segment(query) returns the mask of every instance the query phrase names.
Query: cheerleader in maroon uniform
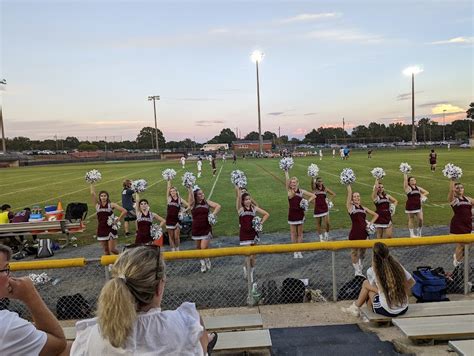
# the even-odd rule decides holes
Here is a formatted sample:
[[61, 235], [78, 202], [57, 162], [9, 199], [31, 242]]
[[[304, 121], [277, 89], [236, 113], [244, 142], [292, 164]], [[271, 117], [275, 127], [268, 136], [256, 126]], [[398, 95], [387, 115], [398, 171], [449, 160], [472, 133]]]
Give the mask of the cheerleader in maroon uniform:
[[436, 169], [437, 159], [437, 154], [436, 154], [434, 149], [431, 149], [431, 151], [429, 155], [429, 160], [431, 172], [434, 173]]
[[[455, 183], [453, 179], [450, 182], [450, 187], [448, 196], [448, 200], [453, 210], [454, 214], [451, 220], [450, 227], [450, 234], [468, 234], [472, 232], [472, 209], [474, 205], [474, 199], [464, 195], [464, 186], [460, 183]], [[457, 244], [453, 258], [453, 265], [456, 267], [461, 264], [464, 258], [464, 244]]]
[[160, 227], [164, 226], [166, 222], [164, 218], [155, 213], [151, 212], [148, 200], [139, 198], [138, 193], [135, 193], [136, 198], [138, 201], [136, 208], [137, 221], [136, 219], [137, 229], [135, 243], [138, 244], [149, 244], [153, 243], [153, 238], [151, 235], [151, 227], [154, 220], [158, 220], [160, 223]]
[[181, 198], [177, 189], [171, 185], [171, 181], [168, 181], [167, 186], [167, 204], [166, 227], [169, 236], [169, 240], [170, 246], [172, 251], [179, 251], [180, 243], [180, 232], [181, 226], [179, 223], [179, 215], [183, 207], [184, 208], [188, 208], [188, 204], [185, 200]]
[[392, 217], [392, 213], [390, 209], [390, 204], [393, 204], [394, 210], [398, 204], [398, 202], [395, 198], [390, 195], [385, 193], [383, 184], [380, 180], [376, 179], [373, 190], [372, 195], [372, 199], [376, 207], [376, 212], [378, 215], [378, 217], [374, 224], [376, 228], [376, 238], [391, 238], [393, 233]]
[[[428, 191], [416, 185], [416, 179], [413, 177], [408, 177], [407, 174], [404, 174], [404, 189], [407, 196], [405, 211], [408, 215], [408, 226], [410, 234], [410, 237], [421, 237], [422, 233], [423, 221], [423, 213], [421, 205], [424, 200], [426, 200], [426, 196], [430, 193]], [[417, 219], [417, 223], [415, 226], [415, 217]], [[414, 230], [416, 225], [416, 231]]]
[[[372, 215], [372, 219], [370, 223], [372, 224], [379, 218], [378, 214], [367, 208], [362, 206], [359, 192], [352, 192], [352, 188], [349, 183], [347, 186], [347, 192], [346, 207], [351, 219], [352, 224], [349, 236], [349, 240], [366, 240], [368, 236], [367, 228], [369, 223], [366, 221], [367, 214]], [[362, 262], [365, 255], [365, 249], [361, 248], [355, 248], [351, 250], [351, 260], [355, 271], [355, 275], [363, 276], [363, 266]]]
[[[269, 213], [255, 205], [249, 193], [243, 192], [240, 188], [236, 187], [236, 209], [238, 213], [240, 230], [239, 229], [240, 245], [243, 246], [256, 245], [258, 238], [258, 234], [255, 230], [252, 223], [253, 219], [257, 216], [257, 213], [262, 215], [261, 225], [269, 218]], [[249, 255], [250, 275], [250, 282], [253, 282], [254, 278], [253, 277], [256, 260], [255, 255]], [[247, 278], [247, 267], [245, 262], [244, 265], [244, 278]]]
[[[311, 188], [315, 197], [315, 202], [314, 215], [313, 215], [316, 219], [316, 229], [320, 239], [320, 241], [329, 241], [329, 232], [330, 228], [329, 217], [328, 194], [335, 198], [336, 194], [328, 188], [324, 186], [322, 178], [318, 177], [311, 180]], [[322, 230], [322, 226], [323, 222], [325, 226], [325, 231], [323, 236]]]
[[[212, 213], [215, 217], [222, 207], [218, 204], [209, 200], [205, 200], [205, 196], [203, 192], [200, 188], [196, 187], [194, 189], [188, 188], [189, 205], [192, 215], [192, 239], [196, 241], [196, 249], [208, 249], [210, 241], [212, 237], [212, 227], [209, 222], [209, 216], [211, 208], [213, 209]], [[200, 260], [201, 266], [201, 273], [211, 269], [211, 262], [209, 258]]]
[[115, 254], [119, 253], [116, 246], [117, 245], [116, 241], [118, 238], [117, 230], [108, 225], [109, 216], [114, 215], [112, 210], [116, 209], [121, 212], [117, 220], [121, 220], [127, 212], [124, 208], [115, 203], [109, 201], [109, 193], [105, 191], [100, 191], [98, 198], [96, 193], [94, 184], [91, 184], [90, 189], [93, 203], [95, 206], [98, 223], [97, 230], [97, 240], [100, 241], [102, 247], [105, 255]]
[[[288, 220], [288, 224], [290, 224], [291, 243], [303, 243], [303, 226], [305, 218], [305, 210], [299, 205], [305, 195], [309, 197], [308, 203], [311, 203], [315, 198], [314, 194], [299, 188], [299, 183], [297, 178], [295, 177], [290, 178], [288, 171], [285, 171], [286, 185], [289, 204]], [[303, 258], [301, 252], [294, 252], [294, 258]]]

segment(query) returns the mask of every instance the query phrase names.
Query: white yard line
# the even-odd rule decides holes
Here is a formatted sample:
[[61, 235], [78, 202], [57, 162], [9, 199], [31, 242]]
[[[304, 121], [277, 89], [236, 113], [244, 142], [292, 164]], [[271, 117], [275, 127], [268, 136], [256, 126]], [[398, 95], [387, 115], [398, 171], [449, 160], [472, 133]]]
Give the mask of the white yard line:
[[209, 201], [210, 200], [214, 191], [214, 189], [220, 176], [221, 172], [223, 168], [223, 165], [222, 165], [216, 178], [210, 192], [208, 196]]
[[[27, 182], [30, 182], [38, 180], [44, 180], [46, 176], [38, 177], [36, 174], [36, 178], [31, 179], [27, 180], [19, 180], [15, 182], [11, 182], [7, 184], [1, 184], [0, 187], [10, 186], [18, 184], [23, 184]], [[74, 174], [77, 172], [65, 172], [67, 173], [58, 174], [54, 175], [57, 177], [58, 176]], [[7, 180], [10, 178], [6, 177], [5, 180]]]

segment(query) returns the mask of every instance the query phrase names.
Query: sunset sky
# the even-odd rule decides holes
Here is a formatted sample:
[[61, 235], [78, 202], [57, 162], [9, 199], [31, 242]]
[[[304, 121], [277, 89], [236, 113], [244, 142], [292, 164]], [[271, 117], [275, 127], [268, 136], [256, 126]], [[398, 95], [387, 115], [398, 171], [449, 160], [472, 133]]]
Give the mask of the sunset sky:
[[135, 138], [142, 126], [153, 126], [153, 107], [147, 95], [161, 95], [161, 100], [157, 102], [158, 124], [168, 141], [189, 138], [202, 142], [211, 139], [224, 127], [239, 128], [243, 136], [257, 127], [255, 66], [249, 58], [253, 50], [260, 49], [266, 54], [260, 65], [262, 120], [262, 128], [289, 136], [302, 138], [307, 131], [320, 126], [341, 126], [344, 116], [347, 129], [374, 121], [381, 123], [408, 122], [411, 116], [411, 80], [401, 73], [408, 66], [419, 65], [425, 70], [415, 77], [416, 116], [441, 120], [446, 109], [446, 121], [465, 118], [465, 112], [473, 97], [473, 1], [257, 1], [68, 1], [44, 1], [0, 0], [1, 34], [0, 79], [6, 78], [8, 84], [1, 89], [6, 137], [23, 136], [43, 139], [58, 136]]

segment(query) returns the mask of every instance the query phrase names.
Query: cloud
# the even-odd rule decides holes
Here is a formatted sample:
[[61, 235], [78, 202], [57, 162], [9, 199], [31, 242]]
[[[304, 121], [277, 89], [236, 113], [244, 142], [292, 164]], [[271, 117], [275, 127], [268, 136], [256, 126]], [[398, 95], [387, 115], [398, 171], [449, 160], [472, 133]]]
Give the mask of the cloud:
[[308, 113], [305, 113], [304, 116], [310, 116], [315, 115], [318, 113], [312, 112]]
[[286, 112], [272, 112], [268, 113], [268, 115], [277, 116], [284, 114]]
[[455, 44], [469, 44], [474, 43], [474, 37], [464, 37], [460, 36], [462, 37], [457, 37], [446, 40], [445, 40], [430, 42], [430, 44], [435, 45]]
[[307, 13], [301, 14], [291, 17], [280, 20], [279, 23], [283, 24], [287, 24], [305, 22], [309, 22], [317, 20], [340, 17], [343, 14], [332, 12], [330, 13]]
[[432, 109], [432, 114], [441, 114], [445, 113], [449, 114], [456, 113], [465, 113], [465, 109], [463, 109], [457, 106], [455, 106], [451, 104], [441, 103], [443, 104], [438, 104], [433, 108]]
[[[407, 100], [411, 99], [411, 95], [413, 95], [410, 93], [412, 92], [408, 93], [399, 94], [396, 99], [398, 101]], [[424, 91], [416, 91], [415, 94], [421, 93]]]
[[440, 105], [442, 104], [446, 104], [446, 101], [438, 101], [436, 102], [431, 102], [418, 105], [418, 107], [430, 107]]
[[307, 129], [303, 128], [295, 128], [297, 129], [293, 130], [292, 134], [295, 135], [306, 135], [307, 131]]
[[362, 32], [356, 29], [341, 29], [339, 30], [322, 30], [309, 32], [306, 36], [307, 38], [320, 40], [332, 42], [350, 42], [370, 44], [377, 44], [383, 42], [384, 38], [380, 35], [373, 34], [367, 33]]
[[197, 120], [196, 122], [195, 120], [196, 126], [205, 126], [205, 127], [209, 126], [213, 126], [213, 124], [221, 124], [225, 122], [226, 121], [220, 120]]

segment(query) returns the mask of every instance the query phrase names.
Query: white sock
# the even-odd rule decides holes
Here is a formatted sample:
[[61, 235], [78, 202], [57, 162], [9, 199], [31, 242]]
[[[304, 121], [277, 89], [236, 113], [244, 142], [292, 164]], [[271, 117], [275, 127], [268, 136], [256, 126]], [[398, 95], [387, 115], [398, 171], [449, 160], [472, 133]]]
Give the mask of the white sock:
[[325, 232], [324, 235], [326, 241], [330, 240], [329, 239], [329, 233], [327, 232]]
[[319, 235], [320, 241], [324, 241], [324, 236], [321, 234]]
[[203, 259], [201, 259], [200, 262], [202, 266], [205, 266], [205, 260]]
[[417, 236], [421, 237], [422, 235], [422, 227], [418, 227], [417, 230]]
[[180, 249], [181, 248], [177, 247], [176, 246], [175, 251], [179, 251]]
[[409, 229], [410, 237], [414, 237], [415, 236], [414, 229], [410, 228]]

